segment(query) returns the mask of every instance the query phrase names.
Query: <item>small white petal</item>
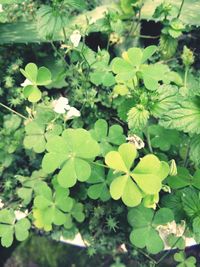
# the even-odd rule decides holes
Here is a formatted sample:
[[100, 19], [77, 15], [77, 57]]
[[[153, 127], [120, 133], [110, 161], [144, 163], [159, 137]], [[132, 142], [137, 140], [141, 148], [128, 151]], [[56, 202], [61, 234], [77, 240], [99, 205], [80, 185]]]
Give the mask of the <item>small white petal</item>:
[[81, 115], [80, 111], [73, 107], [72, 106], [68, 112], [67, 111], [66, 120], [67, 120], [71, 119], [75, 117], [80, 117]]
[[24, 212], [23, 212], [19, 210], [16, 210], [14, 211], [16, 220], [19, 220], [24, 218], [27, 217], [28, 213], [28, 210], [27, 210]]
[[0, 199], [0, 208], [1, 210], [4, 206], [4, 202], [3, 204], [2, 199]]
[[21, 82], [21, 86], [24, 87], [28, 85], [32, 85], [32, 82], [30, 80], [26, 79], [22, 84]]
[[64, 97], [60, 97], [59, 99], [53, 101], [52, 104], [55, 112], [60, 114], [64, 114], [66, 111], [70, 109], [70, 106], [68, 104], [68, 99]]
[[70, 36], [70, 40], [74, 46], [75, 47], [77, 47], [79, 44], [81, 39], [81, 35], [79, 31], [78, 30], [74, 30], [76, 31], [73, 31], [72, 35]]
[[3, 8], [2, 4], [0, 4], [0, 13], [2, 13], [4, 11]]

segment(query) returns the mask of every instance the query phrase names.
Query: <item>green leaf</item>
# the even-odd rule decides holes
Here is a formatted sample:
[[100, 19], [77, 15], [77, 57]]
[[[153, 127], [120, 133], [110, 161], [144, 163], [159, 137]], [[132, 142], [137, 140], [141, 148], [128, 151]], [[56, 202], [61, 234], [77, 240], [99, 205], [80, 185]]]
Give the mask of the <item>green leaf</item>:
[[191, 138], [191, 141], [189, 154], [190, 160], [194, 162], [196, 167], [200, 167], [200, 152], [199, 154], [200, 148], [200, 135], [195, 135], [195, 136]]
[[199, 134], [200, 132], [200, 98], [197, 97], [192, 99], [184, 100], [172, 108], [162, 117], [160, 122], [163, 127], [167, 128], [180, 130], [187, 133], [194, 133]]
[[151, 98], [152, 102], [151, 101], [151, 106], [150, 110], [154, 117], [158, 118], [162, 117], [163, 114], [168, 114], [168, 111], [172, 109], [173, 109], [180, 97], [180, 95], [178, 98], [178, 88], [174, 86], [168, 85], [163, 85], [158, 88], [158, 89], [152, 96]]
[[51, 74], [50, 70], [45, 67], [40, 67], [37, 74], [37, 79], [36, 81], [37, 85], [47, 85], [51, 83]]
[[135, 208], [131, 208], [128, 213], [128, 221], [129, 223], [133, 228], [130, 235], [130, 240], [132, 244], [139, 248], [146, 248], [149, 253], [156, 254], [164, 249], [164, 245], [162, 240], [159, 235], [158, 231], [156, 229], [157, 226], [161, 224], [165, 224], [171, 221], [174, 219], [173, 214], [170, 209], [162, 209], [162, 208], [156, 212], [153, 211], [140, 205], [141, 206], [139, 206]]
[[152, 65], [144, 66], [142, 70], [141, 69], [143, 80], [144, 80], [144, 84], [147, 89], [153, 91], [158, 89], [159, 85], [159, 81], [165, 81], [167, 76], [167, 75], [170, 71], [167, 65], [159, 64], [154, 64]]
[[28, 63], [25, 68], [25, 70], [21, 69], [20, 70], [25, 77], [30, 81], [33, 83], [36, 83], [37, 78], [38, 68], [36, 65], [37, 64], [32, 63]]
[[178, 167], [178, 172], [176, 176], [169, 176], [167, 179], [167, 183], [170, 187], [174, 189], [178, 189], [188, 187], [193, 187], [197, 189], [200, 189], [200, 171], [198, 168], [196, 171], [193, 176], [192, 176], [186, 168], [182, 167]]
[[104, 156], [110, 151], [114, 149], [115, 145], [119, 145], [125, 142], [125, 137], [123, 134], [123, 129], [121, 126], [117, 125], [113, 125], [109, 128], [107, 123], [105, 120], [101, 119], [97, 120], [94, 126], [94, 129], [90, 131], [91, 134], [94, 139], [99, 142], [101, 150], [102, 155]]
[[2, 246], [9, 247], [11, 246], [14, 238], [13, 236], [15, 235], [15, 236], [18, 241], [22, 241], [26, 239], [27, 238], [29, 234], [29, 230], [31, 226], [31, 225], [28, 219], [26, 218], [24, 218], [18, 221], [16, 221], [14, 212], [13, 210], [3, 209], [4, 210], [0, 210], [0, 232], [1, 242]]
[[42, 166], [45, 172], [50, 173], [54, 172], [57, 169], [61, 169], [58, 175], [58, 181], [61, 186], [66, 188], [74, 186], [77, 180], [82, 181], [86, 181], [89, 177], [91, 173], [91, 169], [90, 164], [85, 160], [95, 158], [99, 153], [99, 146], [97, 142], [92, 138], [89, 132], [83, 129], [68, 129], [63, 132], [62, 136], [54, 136], [48, 139], [46, 147], [48, 152], [44, 157], [42, 162]]
[[129, 129], [130, 129], [134, 132], [141, 131], [147, 124], [149, 117], [149, 111], [145, 110], [145, 108], [141, 105], [137, 105], [137, 106], [130, 109], [128, 113], [128, 120], [127, 118]]
[[40, 229], [42, 228], [46, 231], [47, 231], [51, 230], [52, 226], [52, 224], [59, 225], [64, 225], [66, 222], [66, 212], [70, 212], [72, 209], [73, 205], [73, 201], [74, 200], [69, 197], [68, 198], [69, 191], [63, 188], [57, 187], [54, 194], [52, 194], [52, 192], [49, 187], [48, 189], [48, 195], [46, 189], [45, 190], [40, 190], [39, 195], [36, 196], [34, 200], [34, 210], [33, 215], [35, 220], [34, 223], [36, 227]]
[[29, 101], [34, 103], [39, 101], [40, 100], [42, 96], [41, 92], [38, 88], [37, 86], [32, 85], [28, 85], [25, 87], [23, 92], [25, 97], [28, 98]]
[[123, 144], [119, 147], [118, 151], [112, 151], [107, 154], [105, 158], [105, 161], [108, 166], [116, 171], [124, 173], [123, 175], [119, 174], [112, 182], [110, 186], [110, 192], [113, 199], [117, 200], [121, 198], [126, 205], [131, 207], [136, 206], [140, 203], [142, 199], [145, 195], [145, 193], [150, 194], [154, 194], [159, 192], [162, 186], [162, 180], [168, 175], [169, 171], [169, 166], [159, 161], [157, 157], [153, 155], [148, 155], [141, 159], [138, 164], [132, 172], [130, 170], [134, 160], [136, 157], [136, 149], [134, 145], [126, 143], [128, 144]]
[[170, 130], [166, 129], [159, 125], [150, 125], [148, 128], [149, 133], [151, 137], [151, 143], [152, 147], [159, 148], [163, 151], [168, 151], [171, 147], [172, 146], [176, 147], [180, 144], [180, 140], [181, 141], [179, 132], [175, 130]]
[[[94, 167], [93, 166], [90, 178], [87, 181], [90, 185], [87, 191], [88, 196], [92, 199], [96, 200], [97, 199], [101, 199], [102, 201], [106, 201], [110, 199], [109, 186], [112, 179], [110, 172], [105, 178], [105, 170], [102, 166], [98, 166], [98, 165]], [[101, 160], [96, 162], [102, 164]]]

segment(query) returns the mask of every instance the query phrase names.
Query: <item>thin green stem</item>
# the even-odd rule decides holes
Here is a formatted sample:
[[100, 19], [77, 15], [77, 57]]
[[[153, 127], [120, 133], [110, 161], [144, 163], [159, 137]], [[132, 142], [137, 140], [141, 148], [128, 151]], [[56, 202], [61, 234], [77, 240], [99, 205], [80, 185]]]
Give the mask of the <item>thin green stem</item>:
[[187, 88], [187, 80], [188, 76], [189, 68], [187, 65], [185, 69], [184, 80], [184, 87]]
[[1, 103], [0, 102], [0, 106], [1, 106], [13, 113], [24, 119], [28, 119], [28, 118], [16, 111], [5, 105]]
[[64, 27], [62, 28], [64, 39], [65, 44], [67, 41], [67, 37], [66, 32]]
[[185, 0], [182, 0], [179, 10], [177, 17], [178, 19], [180, 17], [182, 10]]
[[146, 135], [148, 147], [150, 152], [153, 153], [153, 149], [152, 148], [150, 136], [148, 128], [148, 125], [146, 128]]
[[99, 166], [110, 169], [108, 166], [100, 163], [94, 162], [89, 162], [98, 166]]
[[190, 143], [189, 141], [187, 148], [185, 157], [183, 165], [185, 167], [187, 167], [188, 163], [189, 156], [190, 150]]

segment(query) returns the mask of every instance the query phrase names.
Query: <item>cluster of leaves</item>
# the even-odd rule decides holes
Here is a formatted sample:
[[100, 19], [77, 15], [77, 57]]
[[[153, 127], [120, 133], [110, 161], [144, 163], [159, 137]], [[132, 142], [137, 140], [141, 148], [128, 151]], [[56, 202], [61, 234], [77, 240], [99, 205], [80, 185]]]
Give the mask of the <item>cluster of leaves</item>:
[[[13, 100], [18, 93], [20, 100], [18, 104], [25, 101], [28, 118], [3, 104], [1, 105], [18, 115], [6, 115], [2, 120], [1, 135], [2, 135], [0, 159], [1, 166], [4, 208], [0, 210], [0, 230], [1, 244], [7, 247], [11, 245], [14, 237], [21, 242], [28, 237], [29, 230], [44, 232], [56, 240], [73, 238], [79, 231], [91, 246], [88, 250], [88, 255], [94, 255], [97, 249], [105, 254], [109, 251], [115, 256], [118, 247], [125, 242], [128, 248], [142, 249], [149, 254], [156, 254], [165, 249], [165, 244], [159, 232], [159, 227], [166, 227], [173, 222], [178, 224], [185, 220], [186, 229], [184, 234], [195, 238], [196, 242], [200, 242], [200, 151], [200, 102], [199, 83], [192, 70], [192, 65], [195, 59], [192, 51], [185, 46], [181, 55], [182, 65], [168, 64], [166, 60], [175, 54], [179, 38], [186, 29], [179, 17], [181, 11], [164, 2], [155, 9], [154, 19], [163, 19], [163, 28], [161, 33], [159, 47], [152, 45], [145, 48], [134, 46], [124, 39], [130, 40], [128, 35], [136, 35], [140, 20], [143, 1], [129, 0], [121, 0], [117, 8], [108, 11], [106, 15], [95, 24], [88, 19], [85, 25], [72, 27], [66, 32], [72, 14], [76, 15], [85, 10], [90, 5], [86, 1], [78, 0], [55, 1], [50, 5], [40, 5], [36, 15], [37, 27], [40, 35], [51, 42], [56, 58], [38, 53], [43, 67], [39, 67], [34, 63], [27, 64], [24, 69], [20, 69], [21, 61], [8, 68], [8, 75], [3, 84], [6, 88], [12, 88], [15, 81], [11, 78], [19, 69], [26, 79], [24, 87], [11, 94]], [[61, 95], [70, 99], [70, 103], [80, 109], [82, 116], [69, 122], [63, 114], [57, 114], [51, 102]], [[108, 36], [106, 50], [98, 47], [96, 52], [86, 45], [87, 34], [93, 31], [100, 31]], [[175, 260], [179, 262], [179, 266], [195, 266], [194, 258], [186, 258], [182, 252], [175, 255]], [[184, 248], [184, 238], [181, 239], [171, 233], [168, 237], [168, 243], [171, 247]], [[69, 35], [76, 29], [79, 35], [79, 45], [73, 45]], [[15, 214], [16, 209], [23, 211], [27, 209], [26, 217], [18, 220]], [[9, 168], [9, 175], [14, 177], [12, 185], [4, 176], [4, 170]], [[58, 40], [63, 40], [62, 49], [52, 41], [59, 35]], [[138, 152], [137, 140], [144, 141], [144, 147]], [[136, 17], [134, 33], [134, 23], [129, 27], [132, 17]], [[127, 47], [120, 58], [119, 52], [122, 48]], [[138, 133], [136, 141], [130, 141]], [[9, 196], [4, 193], [10, 189]], [[21, 106], [19, 112], [26, 108]], [[115, 265], [122, 264], [117, 260]], [[113, 233], [117, 233], [114, 241]], [[26, 119], [24, 124], [21, 118]], [[22, 164], [19, 170], [15, 169]]]

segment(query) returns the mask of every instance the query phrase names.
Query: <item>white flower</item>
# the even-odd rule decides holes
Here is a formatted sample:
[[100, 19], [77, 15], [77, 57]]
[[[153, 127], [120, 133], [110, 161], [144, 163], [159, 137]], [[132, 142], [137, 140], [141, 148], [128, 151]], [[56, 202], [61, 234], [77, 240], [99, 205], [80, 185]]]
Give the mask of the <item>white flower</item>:
[[53, 107], [55, 112], [60, 114], [64, 114], [66, 111], [70, 109], [70, 106], [68, 104], [68, 99], [64, 97], [60, 97], [59, 99], [53, 101]]
[[81, 35], [79, 30], [75, 30], [75, 32], [74, 30], [70, 37], [70, 40], [75, 48], [76, 47], [79, 45], [81, 39]]
[[81, 114], [80, 111], [73, 107], [70, 107], [69, 111], [67, 112], [65, 120], [66, 119], [67, 120], [71, 119], [75, 117], [80, 117]]
[[21, 86], [24, 87], [28, 85], [32, 85], [33, 84], [30, 80], [26, 79], [22, 84], [21, 82]]
[[2, 199], [0, 199], [0, 208], [1, 210], [4, 206], [4, 202], [3, 204]]
[[2, 4], [0, 4], [0, 13], [2, 13], [4, 11], [3, 8]]
[[27, 217], [28, 213], [28, 210], [27, 210], [24, 212], [23, 212], [19, 210], [16, 210], [14, 211], [16, 220], [20, 220], [26, 217]]
[[134, 134], [133, 135], [129, 135], [126, 139], [129, 143], [131, 143], [135, 145], [136, 149], [140, 149], [144, 148], [145, 145], [142, 139], [138, 136]]

